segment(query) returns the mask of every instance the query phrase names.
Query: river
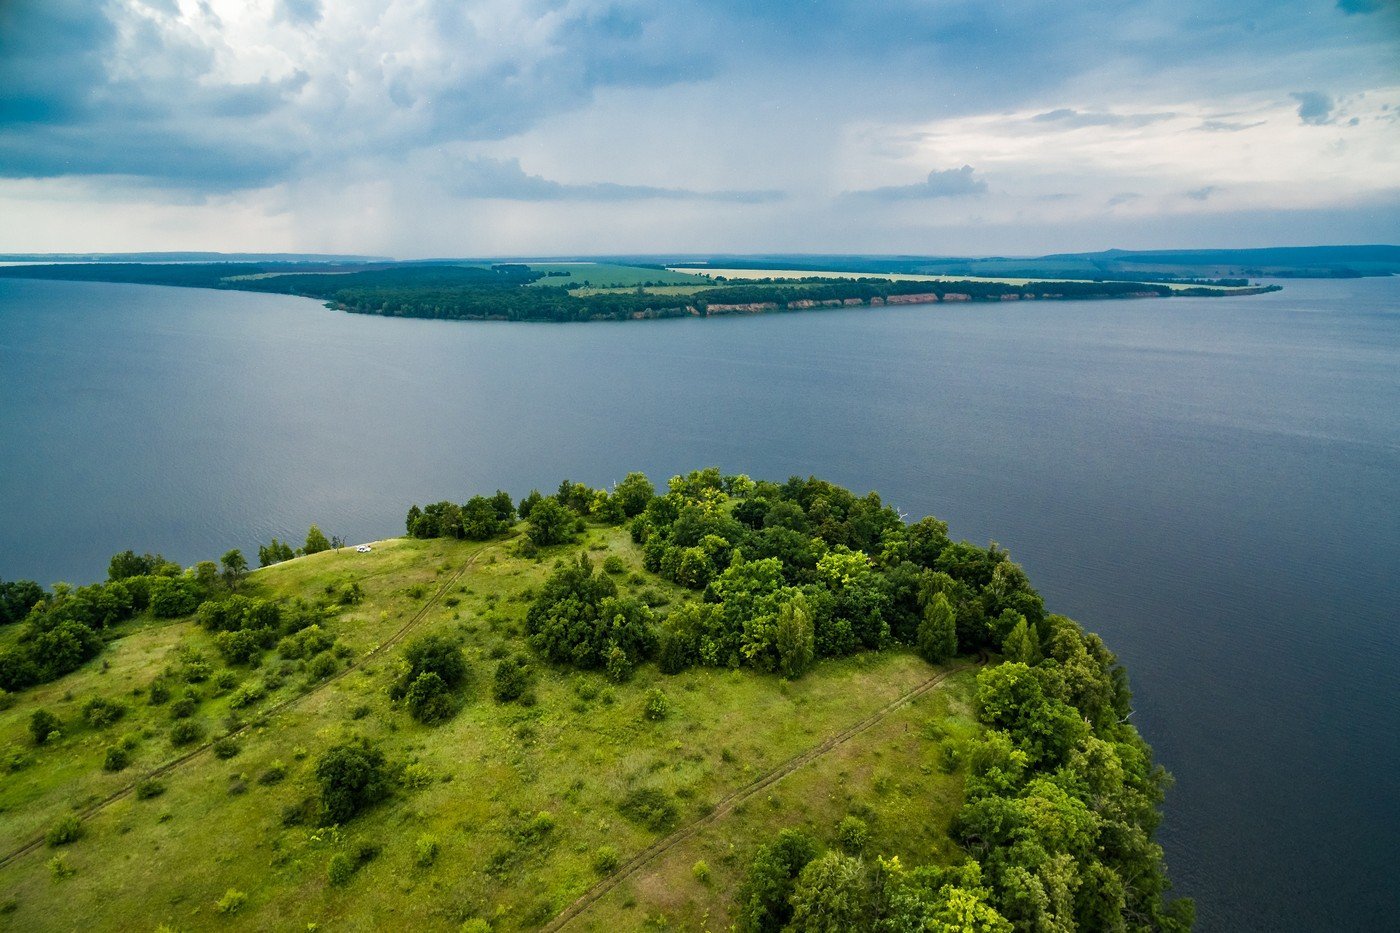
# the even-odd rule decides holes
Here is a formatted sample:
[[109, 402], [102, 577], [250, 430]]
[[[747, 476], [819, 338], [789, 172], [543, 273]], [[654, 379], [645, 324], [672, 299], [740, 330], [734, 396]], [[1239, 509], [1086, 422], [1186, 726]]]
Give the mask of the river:
[[556, 325], [440, 322], [347, 315], [292, 297], [125, 285], [0, 279], [0, 577], [83, 583], [103, 577], [108, 555], [131, 546], [189, 563], [283, 536], [298, 542], [311, 521], [353, 542], [399, 534], [409, 503], [556, 486], [562, 477], [604, 486], [639, 468], [656, 479], [706, 464], [769, 479], [810, 472], [862, 491], [874, 488], [911, 516], [938, 514], [958, 537], [1005, 544], [1055, 609], [1098, 631], [1128, 664], [1137, 698], [1135, 720], [1176, 778], [1161, 835], [1178, 892], [1197, 898], [1201, 930], [1389, 929], [1400, 907], [1400, 572], [1400, 278], [1286, 282], [1278, 294], [1230, 298], [909, 307], [715, 319]]

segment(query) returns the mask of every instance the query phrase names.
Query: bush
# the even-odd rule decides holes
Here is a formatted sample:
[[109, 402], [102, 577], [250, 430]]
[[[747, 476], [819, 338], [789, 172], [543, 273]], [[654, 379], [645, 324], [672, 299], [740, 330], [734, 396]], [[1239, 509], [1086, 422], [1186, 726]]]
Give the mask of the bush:
[[502, 659], [496, 667], [493, 685], [493, 696], [497, 702], [505, 703], [518, 699], [526, 692], [530, 683], [530, 670], [527, 662], [518, 655]]
[[330, 648], [334, 639], [317, 624], [313, 623], [305, 628], [280, 640], [277, 646], [278, 652], [284, 659], [299, 660], [310, 658]]
[[663, 691], [658, 688], [652, 688], [646, 695], [644, 707], [644, 717], [651, 721], [661, 721], [669, 715], [670, 709], [669, 701]]
[[351, 857], [344, 853], [336, 853], [330, 859], [328, 865], [328, 877], [331, 884], [337, 886], [342, 886], [348, 883], [353, 876], [358, 866]]
[[170, 700], [170, 688], [168, 682], [162, 679], [157, 679], [151, 683], [148, 689], [148, 702], [152, 705], [162, 705]]
[[134, 791], [136, 798], [141, 800], [150, 799], [159, 796], [164, 793], [166, 789], [164, 783], [153, 777], [150, 777], [138, 782]]
[[212, 746], [212, 750], [215, 757], [221, 760], [226, 760], [236, 756], [241, 750], [237, 741], [231, 736], [226, 736], [215, 741]]
[[317, 655], [312, 659], [307, 668], [308, 674], [313, 681], [323, 680], [339, 671], [339, 665], [336, 659], [328, 650]]
[[623, 574], [626, 570], [625, 564], [620, 555], [612, 554], [604, 559], [602, 566], [603, 572], [613, 575]]
[[187, 577], [159, 577], [152, 580], [150, 587], [149, 606], [152, 614], [158, 618], [174, 618], [194, 613], [199, 603], [199, 596], [195, 582]]
[[228, 704], [231, 709], [242, 709], [262, 699], [266, 694], [266, 686], [261, 682], [252, 682], [241, 686], [230, 695]]
[[170, 707], [170, 716], [175, 719], [184, 719], [193, 715], [197, 708], [199, 700], [199, 696], [195, 691], [187, 689], [181, 697], [173, 702]]
[[414, 640], [405, 648], [404, 657], [407, 668], [400, 676], [391, 690], [391, 696], [396, 700], [402, 698], [414, 682], [424, 673], [434, 673], [448, 689], [455, 690], [465, 685], [468, 678], [468, 671], [464, 657], [460, 649], [453, 641], [442, 635], [427, 635]]
[[321, 809], [326, 820], [332, 823], [344, 823], [390, 793], [390, 782], [386, 759], [383, 753], [365, 739], [360, 738], [343, 742], [328, 748], [317, 761], [315, 772], [320, 788]]
[[83, 708], [84, 717], [90, 726], [97, 728], [104, 728], [115, 722], [123, 716], [126, 710], [125, 706], [119, 703], [95, 696], [87, 702]]
[[679, 815], [675, 802], [664, 792], [655, 788], [638, 788], [627, 795], [618, 805], [619, 812], [626, 818], [635, 823], [655, 832], [660, 832], [672, 827]]
[[849, 855], [858, 855], [864, 850], [869, 838], [868, 825], [858, 817], [852, 815], [844, 818], [838, 825], [836, 835], [837, 842], [840, 848]]
[[696, 881], [704, 885], [708, 885], [711, 879], [711, 873], [708, 864], [702, 859], [694, 863], [692, 867], [692, 874]]
[[118, 772], [125, 769], [130, 763], [130, 751], [121, 745], [109, 745], [106, 750], [103, 767], [108, 772]]
[[37, 745], [45, 744], [53, 734], [61, 733], [62, 723], [57, 716], [44, 709], [37, 709], [31, 715], [29, 721], [29, 731], [33, 742]]
[[439, 675], [430, 670], [419, 675], [409, 687], [404, 697], [404, 701], [411, 716], [420, 723], [433, 724], [449, 719], [456, 711], [456, 704], [445, 683]]
[[795, 830], [783, 830], [773, 843], [761, 847], [756, 854], [738, 894], [739, 929], [754, 931], [782, 930], [793, 916], [790, 898], [800, 873], [817, 855], [816, 845], [807, 835]]
[[219, 914], [235, 914], [245, 905], [247, 898], [246, 893], [230, 887], [221, 898], [215, 903], [214, 908]]
[[188, 719], [183, 719], [173, 725], [170, 732], [170, 740], [172, 745], [178, 747], [188, 745], [198, 741], [203, 735], [203, 728], [196, 723]]
[[439, 843], [436, 837], [425, 834], [418, 837], [415, 846], [415, 864], [421, 867], [428, 867], [435, 861], [439, 853]]
[[83, 835], [84, 829], [81, 819], [75, 814], [69, 814], [63, 817], [48, 830], [45, 836], [45, 840], [49, 846], [55, 847], [72, 843]]
[[600, 874], [605, 875], [610, 874], [617, 869], [620, 863], [619, 853], [614, 847], [607, 845], [602, 845], [595, 851], [593, 859], [593, 868]]
[[219, 632], [215, 638], [217, 649], [226, 662], [232, 665], [250, 665], [259, 658], [262, 652], [271, 641], [273, 634], [270, 629], [242, 629], [237, 631], [229, 631]]
[[261, 776], [259, 777], [258, 782], [263, 785], [273, 785], [279, 783], [286, 778], [286, 767], [284, 763], [279, 760], [271, 763]]

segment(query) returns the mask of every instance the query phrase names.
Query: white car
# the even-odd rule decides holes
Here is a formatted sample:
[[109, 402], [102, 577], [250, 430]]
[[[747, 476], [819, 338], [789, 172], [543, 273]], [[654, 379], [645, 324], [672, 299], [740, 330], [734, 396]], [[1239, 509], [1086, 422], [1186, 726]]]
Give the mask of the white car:
[[367, 553], [371, 552], [372, 548], [369, 544], [364, 544], [357, 546], [356, 551], [360, 553]]

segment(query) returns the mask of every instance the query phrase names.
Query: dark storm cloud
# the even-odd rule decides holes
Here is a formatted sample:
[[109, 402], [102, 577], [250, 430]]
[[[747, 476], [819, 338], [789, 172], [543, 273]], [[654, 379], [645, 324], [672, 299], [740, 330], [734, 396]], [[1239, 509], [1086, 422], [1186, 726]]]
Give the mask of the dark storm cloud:
[[459, 196], [475, 198], [496, 198], [526, 201], [586, 201], [695, 200], [740, 203], [760, 203], [780, 199], [783, 193], [774, 191], [698, 191], [690, 189], [608, 183], [567, 184], [525, 172], [516, 159], [494, 159], [482, 157], [463, 160], [455, 166], [447, 181], [448, 187]]

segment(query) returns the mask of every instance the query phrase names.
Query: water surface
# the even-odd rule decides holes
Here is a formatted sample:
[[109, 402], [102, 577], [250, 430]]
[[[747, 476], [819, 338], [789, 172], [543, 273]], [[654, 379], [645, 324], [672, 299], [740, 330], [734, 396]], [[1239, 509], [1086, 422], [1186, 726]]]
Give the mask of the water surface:
[[1243, 298], [890, 308], [728, 319], [550, 325], [438, 322], [341, 315], [306, 299], [141, 286], [0, 279], [0, 576], [86, 582], [102, 577], [109, 554], [131, 546], [191, 562], [282, 536], [299, 540], [310, 521], [353, 542], [400, 533], [408, 503], [555, 486], [562, 477], [604, 486], [639, 468], [657, 479], [704, 464], [775, 480], [806, 472], [884, 495], [912, 516], [933, 513], [949, 521], [953, 535], [1007, 545], [1054, 608], [1100, 632], [1129, 665], [1138, 699], [1135, 719], [1177, 779], [1161, 836], [1179, 892], [1197, 897], [1202, 930], [1387, 929], [1397, 913], [1400, 687], [1400, 279], [1286, 283], [1284, 292]]

